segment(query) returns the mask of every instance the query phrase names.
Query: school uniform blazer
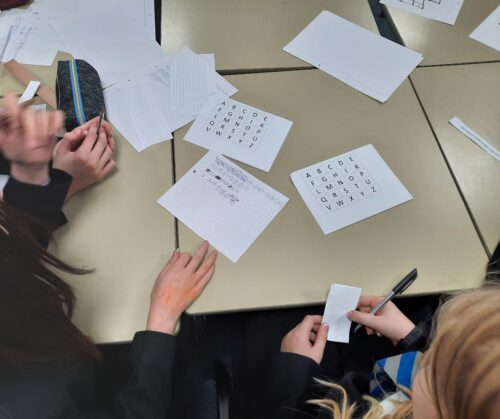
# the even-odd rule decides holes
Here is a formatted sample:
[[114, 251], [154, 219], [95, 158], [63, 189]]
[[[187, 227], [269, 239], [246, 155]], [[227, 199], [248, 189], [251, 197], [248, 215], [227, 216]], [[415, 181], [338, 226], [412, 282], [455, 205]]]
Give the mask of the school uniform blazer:
[[[48, 368], [42, 373], [24, 375], [16, 372], [9, 374], [0, 374], [0, 418], [17, 419], [35, 418], [40, 419], [133, 419], [165, 419], [171, 402], [172, 384], [172, 375], [175, 352], [175, 337], [168, 334], [149, 331], [142, 331], [135, 334], [132, 344], [132, 374], [127, 384], [119, 393], [114, 403], [105, 409], [96, 410], [92, 408], [92, 402], [82, 403], [79, 399], [87, 397], [84, 393], [92, 393], [92, 389], [85, 389], [77, 392], [73, 391], [83, 381], [80, 377], [92, 368], [74, 366], [67, 375], [52, 371]], [[61, 170], [51, 170], [49, 185], [43, 186], [25, 184], [11, 178], [4, 189], [4, 201], [16, 208], [30, 215], [51, 221], [59, 226], [67, 221], [61, 210], [71, 181], [71, 176]]]
[[[330, 381], [323, 373], [322, 367], [309, 357], [291, 353], [282, 352], [277, 355], [271, 368], [263, 402], [259, 408], [259, 419], [303, 419], [307, 418], [330, 419], [331, 415], [327, 411], [308, 404], [306, 400], [317, 399], [328, 399], [339, 400], [338, 392], [334, 390], [327, 391], [324, 387], [315, 383], [312, 379], [317, 378]], [[362, 415], [367, 406], [362, 396], [368, 394], [370, 374], [356, 371], [352, 371], [345, 374], [341, 379], [335, 381], [346, 390], [350, 403], [356, 403], [360, 408], [355, 416]], [[410, 334], [398, 344], [398, 349], [401, 353], [410, 351], [421, 350], [427, 345], [432, 319], [420, 322]]]

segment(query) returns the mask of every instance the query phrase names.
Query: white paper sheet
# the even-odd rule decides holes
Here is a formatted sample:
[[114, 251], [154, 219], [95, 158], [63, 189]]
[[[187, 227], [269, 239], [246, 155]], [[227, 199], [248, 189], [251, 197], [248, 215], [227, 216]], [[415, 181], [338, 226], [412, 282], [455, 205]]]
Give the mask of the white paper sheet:
[[0, 20], [0, 43], [2, 51], [1, 58], [3, 62], [15, 59], [20, 63], [47, 66], [51, 65], [57, 53], [58, 45], [57, 37], [46, 21], [41, 20], [35, 15], [28, 10], [14, 9], [1, 13]]
[[40, 81], [30, 81], [24, 92], [18, 100], [18, 103], [21, 104], [32, 99], [35, 95], [40, 85]]
[[291, 121], [285, 119], [221, 95], [212, 95], [208, 100], [184, 138], [184, 140], [248, 164], [265, 171], [269, 171], [292, 125]]
[[500, 52], [500, 4], [474, 31], [470, 34], [470, 38], [474, 39]]
[[159, 204], [170, 212], [183, 223], [197, 234], [210, 242], [212, 246], [234, 262], [238, 260], [288, 202], [288, 198], [257, 179], [225, 158], [213, 152], [209, 152], [197, 163], [166, 193], [158, 200]]
[[[75, 57], [86, 60], [96, 68], [99, 73], [103, 87], [107, 87], [117, 82], [126, 80], [128, 76], [161, 60], [167, 55], [151, 37], [151, 22], [145, 17], [146, 9], [144, 1], [125, 0], [118, 4], [112, 3], [103, 5], [99, 8], [94, 9], [90, 8], [85, 12], [73, 14], [50, 22], [52, 26], [64, 43], [64, 48]], [[92, 30], [88, 31], [91, 24]]]
[[454, 25], [463, 4], [463, 0], [380, 0], [380, 3], [398, 8], [417, 15], [435, 20], [452, 25]]
[[346, 20], [328, 11], [323, 11], [296, 37], [289, 44], [285, 46], [283, 50], [313, 65], [352, 87], [384, 103], [414, 69], [423, 58], [421, 54], [386, 39]]
[[351, 321], [347, 317], [347, 313], [352, 310], [356, 309], [361, 293], [361, 288], [360, 288], [337, 284], [332, 284], [330, 289], [323, 316], [323, 322], [329, 324], [328, 339], [329, 341], [345, 343], [349, 343], [349, 334], [351, 325]]
[[494, 146], [473, 130], [461, 121], [458, 117], [454, 117], [449, 121], [453, 126], [493, 157], [498, 161], [500, 161], [500, 151]]
[[[161, 94], [162, 84], [150, 78], [144, 77], [136, 80], [132, 79], [112, 86], [104, 90], [108, 118], [136, 150], [139, 152], [151, 146], [167, 140], [172, 139], [172, 131], [165, 105], [161, 100]], [[169, 92], [165, 88], [164, 92]]]
[[45, 104], [37, 104], [33, 105], [30, 105], [29, 108], [35, 111], [46, 111], [47, 109], [47, 105]]
[[413, 199], [410, 194], [376, 151], [374, 147], [370, 144], [294, 172], [290, 175], [295, 186], [324, 233], [328, 234]]
[[171, 113], [179, 118], [187, 118], [194, 119], [198, 114], [210, 95], [216, 89], [215, 76], [215, 63], [213, 54], [192, 55], [188, 54], [175, 54], [171, 56], [170, 65]]

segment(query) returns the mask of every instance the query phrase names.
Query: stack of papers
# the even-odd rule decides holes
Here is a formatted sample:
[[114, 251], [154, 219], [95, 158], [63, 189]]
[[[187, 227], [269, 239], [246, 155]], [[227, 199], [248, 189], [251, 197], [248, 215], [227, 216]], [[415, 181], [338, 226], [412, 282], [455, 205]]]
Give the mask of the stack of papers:
[[195, 119], [200, 110], [211, 95], [216, 94], [227, 97], [236, 93], [237, 89], [215, 72], [214, 56], [210, 54], [195, 54], [190, 50], [186, 48], [178, 52], [170, 55], [164, 55], [158, 62], [131, 75], [126, 80], [114, 84], [104, 90], [104, 94], [108, 118], [137, 151], [141, 151], [153, 145], [166, 140], [172, 139], [172, 132], [176, 130]]
[[288, 201], [288, 198], [265, 184], [225, 158], [213, 152], [209, 152], [197, 163], [165, 194], [158, 200], [159, 204], [170, 212], [183, 223], [201, 237], [209, 241], [211, 245], [235, 263], [284, 207]]
[[385, 102], [414, 69], [423, 58], [421, 54], [386, 39], [348, 21], [328, 11], [323, 11], [294, 39], [283, 50], [302, 59], [352, 87], [381, 102]]

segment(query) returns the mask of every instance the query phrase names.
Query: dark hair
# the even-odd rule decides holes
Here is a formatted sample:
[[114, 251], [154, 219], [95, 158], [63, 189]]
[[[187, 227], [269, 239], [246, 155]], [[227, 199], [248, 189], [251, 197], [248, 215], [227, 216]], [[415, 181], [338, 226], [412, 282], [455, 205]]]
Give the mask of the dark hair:
[[54, 272], [58, 271], [81, 275], [89, 272], [68, 265], [49, 253], [44, 247], [49, 241], [54, 226], [20, 212], [4, 203], [0, 202], [0, 360], [1, 364], [24, 366], [34, 364], [61, 363], [73, 362], [77, 359], [95, 359], [100, 357], [99, 352], [90, 339], [84, 335], [71, 321], [76, 299], [72, 288]]

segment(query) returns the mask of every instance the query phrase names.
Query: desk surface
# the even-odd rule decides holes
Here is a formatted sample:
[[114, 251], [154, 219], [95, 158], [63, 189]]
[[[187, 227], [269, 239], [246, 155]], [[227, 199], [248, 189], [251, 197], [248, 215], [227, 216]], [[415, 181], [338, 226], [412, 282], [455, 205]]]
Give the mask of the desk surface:
[[498, 149], [500, 149], [500, 127], [499, 108], [500, 86], [500, 63], [483, 64], [417, 69], [411, 77], [435, 132], [468, 204], [490, 251], [493, 252], [500, 239], [500, 163], [488, 154], [448, 123], [451, 118], [457, 116], [472, 129], [480, 134]]
[[450, 25], [409, 13], [393, 7], [385, 6], [404, 45], [423, 54], [424, 58], [420, 65], [450, 64], [500, 60], [500, 53], [493, 49], [468, 37], [471, 32], [485, 20], [488, 15], [498, 6], [498, 0], [475, 0], [473, 1], [465, 1], [455, 24]]
[[[413, 267], [418, 267], [420, 276], [408, 292], [419, 293], [474, 287], [484, 275], [487, 257], [408, 81], [399, 88], [387, 103], [382, 105], [318, 70], [291, 72], [228, 76], [228, 80], [240, 89], [236, 99], [294, 121], [292, 128], [269, 174], [239, 163], [245, 169], [290, 198], [290, 202], [235, 265], [221, 254], [215, 275], [202, 296], [189, 310], [193, 313], [298, 305], [324, 302], [330, 283], [335, 282], [362, 287], [364, 293], [384, 294]], [[289, 174], [293, 171], [364, 145], [371, 142], [414, 197], [411, 201], [329, 235], [323, 234], [290, 180]], [[186, 128], [175, 134], [176, 174], [179, 179], [207, 151], [183, 140]], [[193, 250], [201, 239], [179, 222], [179, 241], [182, 249]]]
[[[150, 292], [157, 275], [175, 247], [175, 229], [173, 217], [155, 202], [172, 184], [172, 159], [170, 141], [160, 144], [138, 154], [121, 135], [115, 131], [117, 143], [117, 160], [118, 170], [103, 182], [74, 197], [63, 209], [70, 222], [55, 232], [56, 243], [50, 249], [64, 261], [78, 267], [95, 269], [94, 273], [81, 277], [65, 276], [69, 283], [75, 288], [78, 300], [74, 317], [74, 323], [97, 343], [130, 341], [135, 331], [144, 329], [148, 313]], [[55, 86], [56, 65], [52, 67], [41, 67], [29, 66], [31, 71], [50, 86]], [[0, 93], [9, 91], [21, 92], [25, 89], [2, 70], [0, 74]], [[55, 59], [68, 59], [67, 55], [61, 54]]]
[[74, 320], [75, 324], [98, 343], [109, 342], [130, 341], [134, 333], [145, 328], [151, 290], [157, 275], [163, 267], [175, 246], [174, 218], [155, 202], [172, 184], [171, 146], [169, 142], [162, 143], [140, 153], [136, 152], [121, 136], [117, 135], [118, 154], [117, 158], [118, 170], [102, 183], [76, 196], [66, 205], [65, 212], [70, 222], [56, 232], [56, 246], [53, 250], [61, 259], [75, 266], [95, 269], [94, 273], [81, 277], [66, 277], [76, 290], [78, 298]]
[[378, 33], [374, 18], [366, 0], [291, 0], [287, 1], [277, 0], [216, 0], [208, 1], [186, 0], [169, 0], [162, 3], [162, 45], [167, 51], [172, 52], [186, 46], [198, 53], [215, 53], [216, 69], [221, 70], [260, 69], [270, 68], [311, 67], [307, 63], [283, 51], [282, 48], [304, 29], [322, 10], [328, 10], [372, 31]]

